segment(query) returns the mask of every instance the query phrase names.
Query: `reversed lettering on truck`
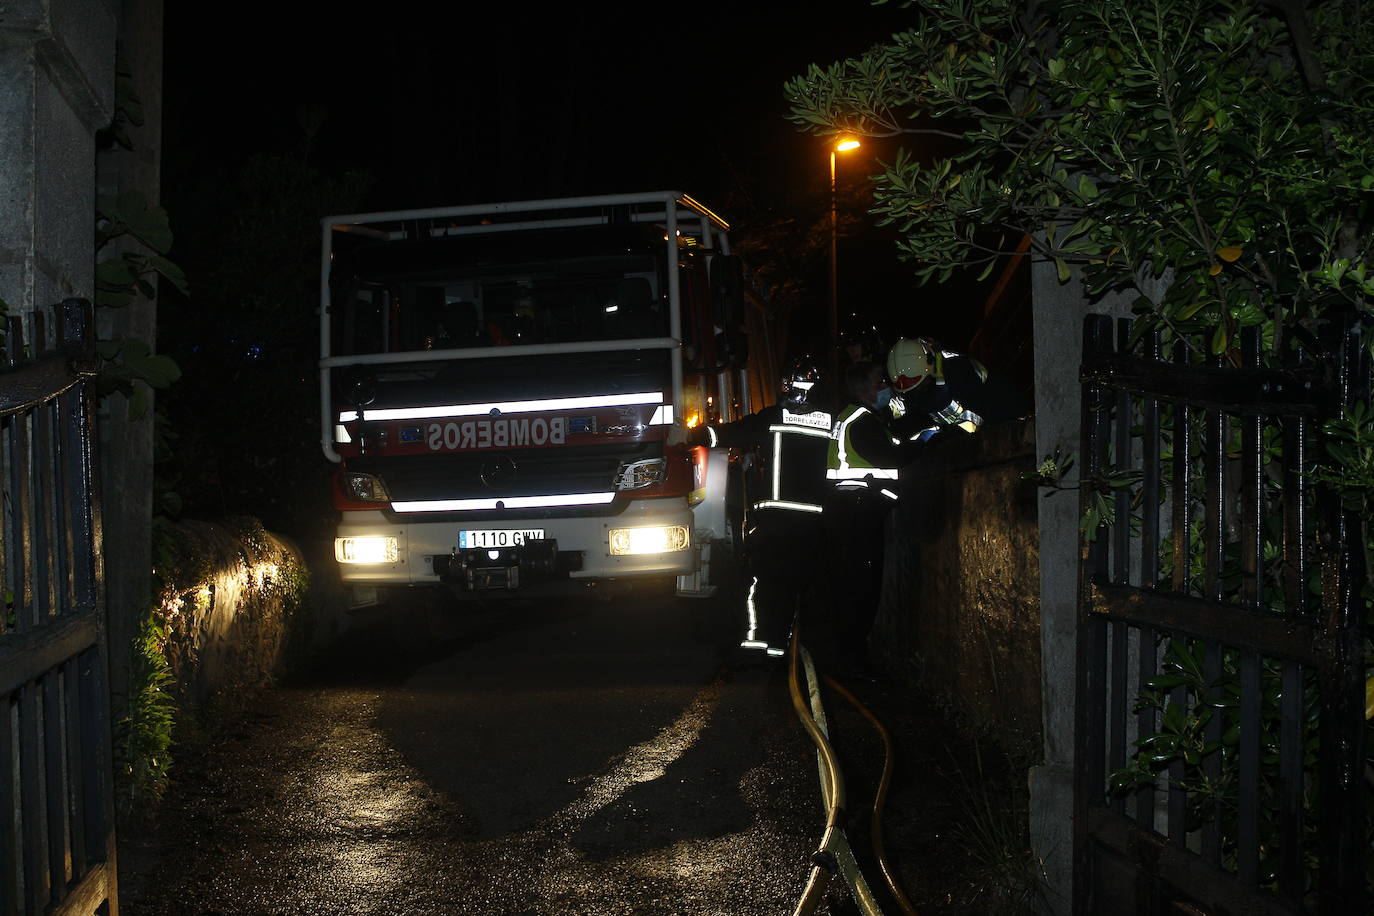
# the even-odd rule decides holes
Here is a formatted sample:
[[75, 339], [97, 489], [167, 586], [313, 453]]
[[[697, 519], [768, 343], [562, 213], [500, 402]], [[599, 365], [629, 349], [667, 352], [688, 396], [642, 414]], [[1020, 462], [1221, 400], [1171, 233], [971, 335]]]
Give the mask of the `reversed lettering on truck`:
[[508, 418], [458, 421], [430, 424], [427, 429], [427, 445], [431, 451], [456, 451], [478, 449], [552, 445], [565, 444], [567, 435], [567, 417], [541, 418]]

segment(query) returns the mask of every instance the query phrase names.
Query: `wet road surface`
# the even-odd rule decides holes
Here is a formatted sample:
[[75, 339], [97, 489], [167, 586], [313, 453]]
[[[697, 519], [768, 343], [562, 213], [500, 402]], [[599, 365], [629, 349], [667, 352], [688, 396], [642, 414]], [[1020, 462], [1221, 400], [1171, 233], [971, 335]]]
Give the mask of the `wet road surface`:
[[726, 666], [721, 627], [705, 622], [718, 608], [700, 601], [634, 597], [607, 604], [552, 602], [481, 610], [461, 617], [452, 636], [418, 657], [400, 652], [383, 630], [360, 629], [312, 677], [272, 690], [246, 720], [181, 755], [159, 827], [122, 837], [121, 896], [127, 914], [730, 914], [789, 914], [802, 890], [822, 824], [815, 756], [791, 709], [783, 665]]

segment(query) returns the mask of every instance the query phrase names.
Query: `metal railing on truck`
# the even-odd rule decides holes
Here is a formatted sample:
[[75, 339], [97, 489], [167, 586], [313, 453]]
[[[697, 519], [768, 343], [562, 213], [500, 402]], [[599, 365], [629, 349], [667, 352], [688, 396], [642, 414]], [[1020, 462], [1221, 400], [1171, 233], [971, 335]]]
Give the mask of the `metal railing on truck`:
[[[341, 459], [332, 442], [336, 422], [332, 396], [332, 373], [337, 368], [417, 361], [417, 353], [391, 353], [339, 356], [332, 354], [332, 295], [329, 266], [334, 260], [334, 233], [360, 234], [373, 239], [397, 241], [431, 237], [567, 227], [610, 225], [615, 222], [661, 223], [665, 226], [664, 243], [673, 264], [679, 237], [686, 235], [705, 248], [729, 255], [728, 223], [701, 203], [679, 191], [652, 192], [523, 201], [326, 216], [322, 221], [320, 296], [320, 359], [321, 447], [327, 459], [338, 464]], [[501, 356], [508, 359], [564, 353], [597, 352], [633, 349], [663, 349], [671, 353], [672, 397], [674, 406], [683, 404], [684, 385], [680, 338], [671, 335], [653, 338], [512, 346], [503, 348]], [[682, 325], [680, 278], [675, 270], [668, 270], [669, 326], [675, 336]], [[423, 351], [424, 361], [458, 360], [491, 355], [481, 348]]]

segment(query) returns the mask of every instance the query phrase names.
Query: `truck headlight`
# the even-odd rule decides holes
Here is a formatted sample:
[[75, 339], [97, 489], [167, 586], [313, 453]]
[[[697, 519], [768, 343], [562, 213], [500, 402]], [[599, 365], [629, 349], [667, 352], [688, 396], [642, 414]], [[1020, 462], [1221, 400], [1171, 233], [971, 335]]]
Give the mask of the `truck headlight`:
[[357, 500], [382, 502], [389, 501], [390, 497], [384, 482], [375, 475], [357, 472], [345, 472], [343, 476], [344, 489], [349, 496]]
[[387, 536], [374, 536], [370, 537], [354, 537], [336, 538], [335, 542], [337, 562], [347, 564], [372, 564], [397, 562], [399, 555], [399, 545], [397, 537]]
[[689, 530], [683, 526], [649, 526], [633, 528], [617, 528], [609, 530], [609, 551], [612, 556], [621, 556], [663, 553], [684, 550], [690, 546]]
[[632, 490], [645, 488], [663, 481], [666, 471], [666, 459], [656, 458], [621, 464], [614, 477], [614, 486], [616, 490]]

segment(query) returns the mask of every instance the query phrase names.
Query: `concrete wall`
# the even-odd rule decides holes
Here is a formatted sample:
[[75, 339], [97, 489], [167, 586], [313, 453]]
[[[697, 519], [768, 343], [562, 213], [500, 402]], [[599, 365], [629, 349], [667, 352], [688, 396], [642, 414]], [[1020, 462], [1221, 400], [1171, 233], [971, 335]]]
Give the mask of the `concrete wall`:
[[113, 117], [114, 62], [118, 3], [99, 0], [19, 0], [5, 4], [0, 21], [0, 296], [17, 312], [50, 305], [68, 296], [92, 297], [94, 276], [95, 134]]
[[1032, 747], [1040, 737], [1040, 628], [1036, 488], [1019, 477], [1034, 466], [1034, 423], [1028, 420], [986, 427], [974, 436], [948, 440], [903, 474], [900, 501], [891, 521], [883, 598], [870, 642], [875, 659], [890, 676], [929, 693], [979, 731], [989, 733], [1008, 746]]

